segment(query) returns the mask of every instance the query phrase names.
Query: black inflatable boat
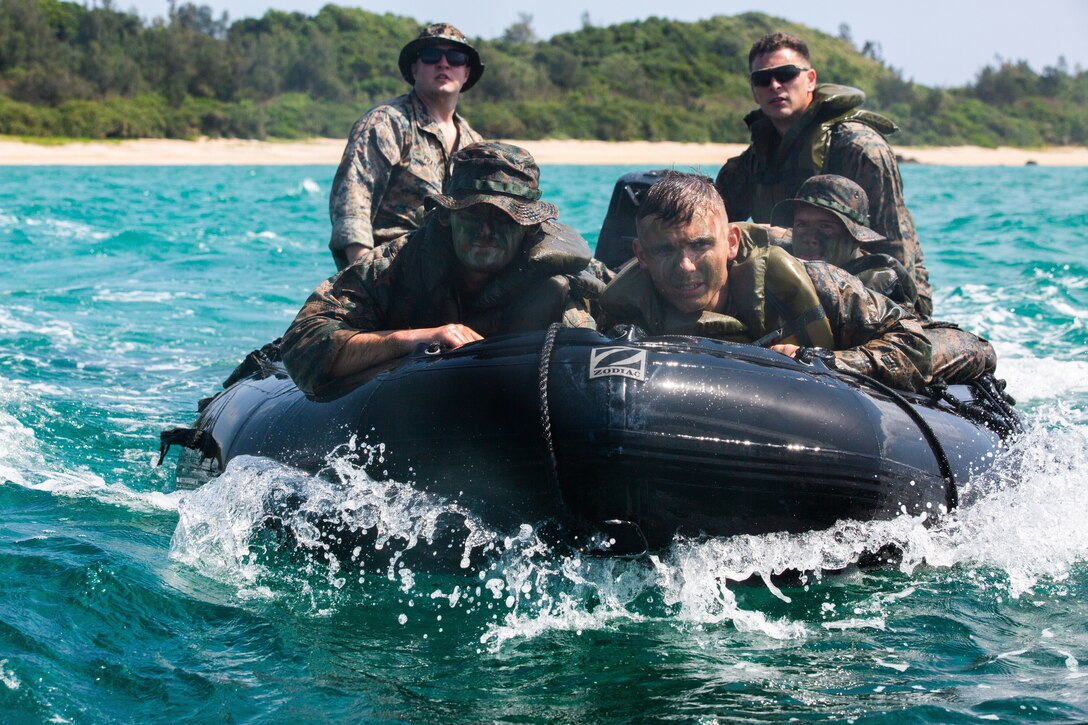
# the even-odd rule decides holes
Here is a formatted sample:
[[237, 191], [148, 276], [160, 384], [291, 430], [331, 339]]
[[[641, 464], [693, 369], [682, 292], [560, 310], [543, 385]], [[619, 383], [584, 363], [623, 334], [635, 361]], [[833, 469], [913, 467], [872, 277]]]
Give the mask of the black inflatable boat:
[[[612, 541], [611, 552], [630, 553], [663, 548], [676, 536], [720, 536], [823, 529], [842, 519], [868, 520], [940, 512], [956, 506], [961, 486], [992, 467], [1007, 438], [1020, 430], [1019, 418], [997, 380], [990, 378], [921, 395], [899, 392], [863, 376], [828, 369], [817, 356], [800, 361], [754, 346], [685, 337], [646, 338], [635, 328], [611, 335], [554, 327], [547, 331], [484, 340], [450, 352], [421, 348], [401, 365], [366, 380], [347, 380], [341, 396], [325, 401], [307, 400], [275, 360], [274, 345], [252, 354], [217, 396], [203, 403], [195, 426], [163, 432], [162, 453], [181, 443], [177, 480], [180, 489], [201, 485], [239, 455], [263, 456], [315, 473], [326, 467], [329, 454], [350, 440], [382, 449], [370, 462], [370, 475], [406, 482], [461, 504], [497, 528], [554, 521], [559, 535], [574, 542]], [[627, 173], [617, 181], [594, 254], [614, 269], [630, 258], [637, 205], [663, 171]]]
[[924, 512], [935, 515], [956, 505], [960, 486], [991, 467], [1005, 437], [1019, 428], [1017, 415], [996, 385], [953, 386], [932, 397], [898, 392], [869, 379], [828, 369], [817, 357], [806, 363], [754, 346], [683, 337], [644, 338], [636, 328], [614, 337], [554, 326], [548, 331], [488, 339], [448, 352], [421, 348], [407, 361], [326, 402], [306, 399], [278, 364], [265, 361], [205, 404], [194, 427], [164, 432], [163, 453], [173, 442], [187, 446], [178, 463], [179, 487], [198, 485], [239, 455], [263, 456], [315, 473], [324, 467], [331, 450], [351, 439], [384, 446], [380, 463], [373, 463], [372, 475], [409, 483], [460, 504], [498, 528], [552, 521], [574, 537], [599, 532], [616, 541], [616, 552], [662, 549], [676, 536], [714, 536], [822, 529], [841, 519], [871, 520]]

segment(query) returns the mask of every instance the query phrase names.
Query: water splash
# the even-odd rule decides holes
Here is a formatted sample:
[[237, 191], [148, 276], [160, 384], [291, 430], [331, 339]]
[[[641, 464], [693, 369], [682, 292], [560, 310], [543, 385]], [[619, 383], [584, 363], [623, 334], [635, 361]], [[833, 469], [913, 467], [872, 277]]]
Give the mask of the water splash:
[[[1065, 424], [1061, 406], [1035, 416], [1035, 426], [1001, 457], [994, 469], [964, 490], [965, 506], [935, 521], [924, 515], [866, 522], [842, 521], [829, 529], [805, 533], [676, 540], [665, 552], [635, 560], [587, 556], [562, 545], [530, 522], [511, 532], [495, 532], [457, 504], [396, 481], [379, 481], [366, 476], [363, 463], [383, 457], [382, 448], [350, 445], [330, 457], [327, 469], [316, 477], [260, 458], [236, 458], [218, 479], [187, 496], [179, 507], [180, 518], [170, 556], [216, 580], [235, 583], [240, 597], [275, 597], [300, 584], [310, 611], [321, 614], [360, 600], [359, 590], [378, 579], [399, 591], [414, 611], [398, 613], [407, 625], [427, 600], [476, 620], [480, 646], [495, 651], [510, 642], [549, 633], [614, 629], [625, 624], [659, 620], [680, 627], [715, 628], [724, 626], [774, 641], [802, 640], [852, 629], [884, 629], [901, 601], [912, 596], [918, 583], [948, 576], [991, 597], [1019, 597], [1068, 577], [1088, 556], [1088, 527], [1080, 513], [1088, 508], [1088, 495], [1077, 474], [1088, 466], [1088, 441], [1084, 427]], [[814, 607], [812, 586], [824, 587], [873, 561], [874, 551], [888, 556], [883, 569], [907, 580], [891, 593], [882, 585], [841, 609], [831, 600]], [[456, 563], [454, 582], [434, 585], [434, 563], [451, 552]], [[281, 554], [286, 548], [305, 555], [285, 574]], [[760, 583], [761, 597], [748, 596], [753, 581]], [[452, 529], [460, 533], [454, 544], [442, 540]], [[290, 537], [270, 536], [269, 532], [290, 532]]]

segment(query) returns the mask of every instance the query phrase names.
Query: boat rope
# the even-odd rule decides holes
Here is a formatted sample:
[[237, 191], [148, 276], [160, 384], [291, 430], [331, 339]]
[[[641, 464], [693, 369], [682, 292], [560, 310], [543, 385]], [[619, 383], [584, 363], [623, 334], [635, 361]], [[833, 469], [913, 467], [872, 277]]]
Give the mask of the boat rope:
[[548, 389], [550, 365], [557, 335], [562, 326], [560, 323], [553, 323], [547, 329], [541, 349], [538, 372], [538, 384], [540, 407], [540, 416], [542, 427], [543, 438], [548, 458], [549, 477], [555, 488], [560, 504], [566, 508], [558, 473], [558, 466], [553, 437], [550, 413]]
[[936, 434], [928, 423], [913, 405], [896, 390], [876, 379], [862, 373], [846, 369], [836, 368], [838, 372], [865, 382], [882, 391], [898, 404], [916, 424], [921, 431], [933, 453], [937, 462], [941, 475], [945, 482], [946, 505], [949, 511], [958, 506], [958, 492], [953, 472], [947, 455]]
[[1004, 382], [997, 379], [991, 374], [986, 374], [966, 384], [976, 393], [976, 401], [981, 400], [987, 402], [989, 406], [974, 402], [968, 402], [960, 399], [948, 391], [948, 385], [940, 381], [936, 381], [928, 386], [926, 391], [931, 397], [944, 401], [963, 417], [981, 422], [990, 428], [1004, 439], [1024, 432], [1020, 417], [1012, 406], [1015, 402], [1003, 389]]

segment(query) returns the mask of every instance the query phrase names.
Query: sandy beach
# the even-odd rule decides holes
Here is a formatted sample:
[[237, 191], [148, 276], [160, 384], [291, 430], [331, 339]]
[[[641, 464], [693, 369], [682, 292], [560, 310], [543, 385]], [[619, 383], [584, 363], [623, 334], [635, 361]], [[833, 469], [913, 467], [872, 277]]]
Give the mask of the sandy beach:
[[[204, 139], [193, 141], [147, 139], [115, 142], [78, 142], [48, 145], [0, 139], [0, 165], [336, 165], [344, 148], [344, 139], [316, 139], [290, 142], [225, 139]], [[510, 140], [530, 150], [540, 164], [649, 165], [665, 167], [715, 166], [743, 151], [744, 145], [665, 142], [611, 142], [568, 140]], [[1021, 166], [1031, 163], [1046, 166], [1088, 166], [1088, 147], [1063, 147], [1039, 149], [960, 147], [919, 147], [895, 146], [902, 160], [931, 165], [992, 166]]]

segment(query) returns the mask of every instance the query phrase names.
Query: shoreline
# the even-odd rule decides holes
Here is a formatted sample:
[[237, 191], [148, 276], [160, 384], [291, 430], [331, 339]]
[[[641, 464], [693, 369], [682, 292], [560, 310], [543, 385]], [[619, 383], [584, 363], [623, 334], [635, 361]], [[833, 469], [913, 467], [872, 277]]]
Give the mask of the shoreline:
[[[337, 165], [344, 149], [345, 139], [314, 139], [298, 141], [265, 141], [230, 139], [202, 139], [194, 141], [162, 139], [142, 139], [119, 141], [79, 141], [50, 145], [14, 140], [0, 140], [0, 166], [143, 166], [244, 165]], [[677, 142], [550, 140], [509, 140], [529, 150], [540, 165], [654, 165], [667, 167], [718, 166], [744, 149], [744, 144], [687, 143]], [[1002, 147], [991, 149], [970, 146], [942, 147], [893, 146], [902, 163], [949, 166], [1088, 166], [1088, 147], [1056, 147], [1037, 149]]]

